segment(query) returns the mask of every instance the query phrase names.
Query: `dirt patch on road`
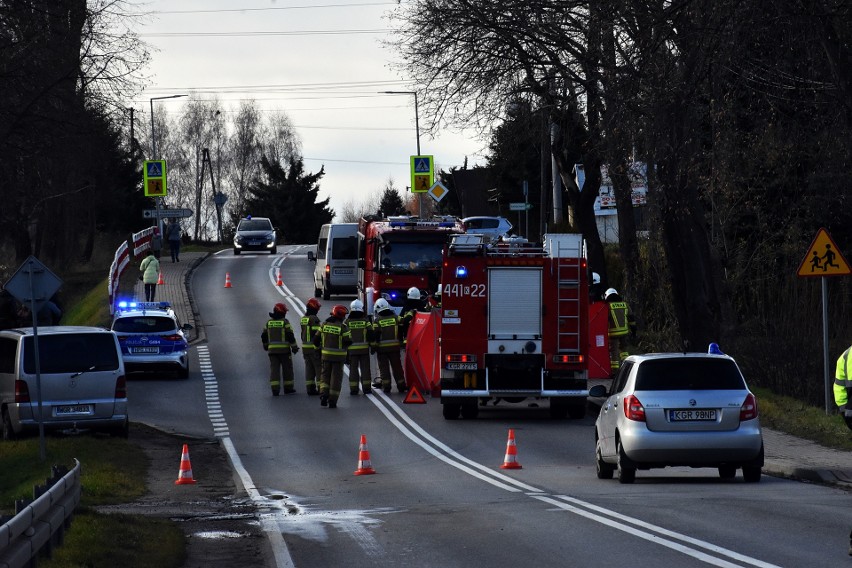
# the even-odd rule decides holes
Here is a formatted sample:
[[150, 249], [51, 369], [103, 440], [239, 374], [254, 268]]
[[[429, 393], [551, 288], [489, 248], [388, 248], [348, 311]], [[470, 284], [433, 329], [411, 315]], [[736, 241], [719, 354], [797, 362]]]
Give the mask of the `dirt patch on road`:
[[[172, 519], [182, 528], [187, 537], [187, 559], [184, 568], [230, 568], [234, 566], [273, 566], [270, 548], [258, 522], [256, 509], [236, 480], [226, 453], [217, 440], [191, 439], [162, 432], [144, 425], [133, 423], [131, 427], [130, 441], [141, 448], [150, 460], [147, 495], [133, 503], [97, 508], [104, 513], [116, 512]], [[195, 484], [175, 485], [180, 469], [183, 443], [188, 445], [190, 467]]]

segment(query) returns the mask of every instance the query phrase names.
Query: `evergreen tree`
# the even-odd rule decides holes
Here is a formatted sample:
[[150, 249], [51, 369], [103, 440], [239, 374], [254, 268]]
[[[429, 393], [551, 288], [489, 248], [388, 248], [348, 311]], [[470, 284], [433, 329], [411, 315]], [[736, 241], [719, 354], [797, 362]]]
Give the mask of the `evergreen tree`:
[[402, 198], [397, 190], [391, 186], [389, 186], [383, 191], [379, 207], [382, 216], [403, 215], [407, 214], [406, 208]]

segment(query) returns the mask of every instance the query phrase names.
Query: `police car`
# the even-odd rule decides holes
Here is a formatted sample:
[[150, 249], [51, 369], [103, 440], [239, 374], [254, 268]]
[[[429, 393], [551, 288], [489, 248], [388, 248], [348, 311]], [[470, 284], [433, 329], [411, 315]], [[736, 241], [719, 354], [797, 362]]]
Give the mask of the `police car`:
[[185, 332], [194, 328], [191, 324], [180, 324], [175, 313], [168, 302], [135, 302], [123, 301], [118, 303], [111, 328], [117, 336], [120, 344], [126, 372], [176, 373], [179, 378], [187, 378], [189, 374], [188, 344]]

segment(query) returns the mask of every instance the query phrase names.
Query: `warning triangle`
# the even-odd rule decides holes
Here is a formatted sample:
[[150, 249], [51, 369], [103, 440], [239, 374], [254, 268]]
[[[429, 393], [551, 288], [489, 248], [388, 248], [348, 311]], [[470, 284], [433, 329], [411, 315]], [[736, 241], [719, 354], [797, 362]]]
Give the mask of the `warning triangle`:
[[419, 391], [416, 386], [412, 386], [402, 403], [409, 404], [426, 404], [426, 400]]
[[797, 271], [797, 275], [801, 277], [814, 277], [848, 275], [852, 273], [848, 263], [826, 230], [821, 228], [814, 239]]

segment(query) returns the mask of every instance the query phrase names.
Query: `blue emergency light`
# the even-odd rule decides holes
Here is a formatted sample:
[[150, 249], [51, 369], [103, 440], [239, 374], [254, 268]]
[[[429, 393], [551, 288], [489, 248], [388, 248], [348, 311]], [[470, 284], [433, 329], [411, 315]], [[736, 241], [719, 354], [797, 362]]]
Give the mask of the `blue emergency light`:
[[461, 265], [456, 267], [456, 269], [455, 273], [457, 278], [466, 278], [468, 274], [467, 268]]

